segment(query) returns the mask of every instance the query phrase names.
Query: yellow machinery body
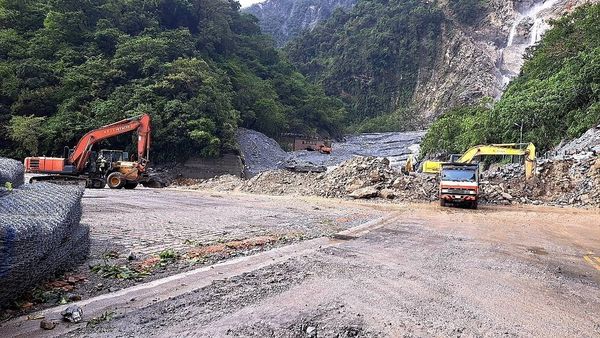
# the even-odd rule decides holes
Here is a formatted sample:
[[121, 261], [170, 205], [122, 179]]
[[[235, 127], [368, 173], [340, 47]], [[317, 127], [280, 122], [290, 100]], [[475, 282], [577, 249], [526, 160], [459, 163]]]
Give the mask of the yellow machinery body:
[[[535, 146], [531, 143], [525, 144], [514, 143], [510, 144], [502, 144], [480, 145], [468, 149], [455, 163], [471, 163], [473, 159], [479, 156], [499, 156], [504, 155], [525, 156], [525, 170], [526, 178], [529, 179], [533, 177], [535, 171], [536, 159], [536, 151]], [[432, 173], [436, 174], [440, 172], [443, 162], [435, 161], [424, 161], [422, 171], [425, 173]], [[523, 150], [522, 146], [526, 146]]]

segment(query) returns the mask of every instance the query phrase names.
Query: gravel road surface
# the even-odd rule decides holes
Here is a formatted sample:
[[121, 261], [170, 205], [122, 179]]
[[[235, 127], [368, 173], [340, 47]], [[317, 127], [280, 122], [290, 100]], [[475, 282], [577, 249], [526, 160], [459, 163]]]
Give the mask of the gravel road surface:
[[[253, 271], [217, 280], [195, 291], [122, 314], [103, 322], [83, 328], [73, 335], [108, 337], [119, 336], [282, 337], [512, 336], [593, 337], [600, 336], [600, 227], [598, 211], [539, 207], [483, 207], [479, 210], [443, 208], [432, 205], [390, 205], [372, 205], [372, 208], [394, 215], [383, 224], [360, 237], [349, 236], [330, 245], [316, 247], [312, 253], [294, 256]], [[263, 207], [255, 201], [264, 197], [236, 195], [234, 199], [223, 201], [224, 205]], [[315, 203], [337, 203], [333, 200], [314, 199]], [[227, 222], [219, 222], [216, 227], [227, 227]], [[345, 207], [352, 202], [339, 202]], [[214, 208], [222, 208], [215, 200]], [[356, 208], [363, 208], [365, 204], [356, 204]]]

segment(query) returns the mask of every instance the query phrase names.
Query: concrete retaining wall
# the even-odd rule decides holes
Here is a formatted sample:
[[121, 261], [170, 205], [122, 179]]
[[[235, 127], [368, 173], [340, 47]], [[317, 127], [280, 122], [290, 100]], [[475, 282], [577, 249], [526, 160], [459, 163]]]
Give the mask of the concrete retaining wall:
[[192, 158], [187, 161], [181, 171], [181, 175], [187, 178], [206, 179], [227, 174], [242, 177], [244, 168], [241, 158], [237, 155], [227, 154], [222, 157], [217, 159], [212, 159]]

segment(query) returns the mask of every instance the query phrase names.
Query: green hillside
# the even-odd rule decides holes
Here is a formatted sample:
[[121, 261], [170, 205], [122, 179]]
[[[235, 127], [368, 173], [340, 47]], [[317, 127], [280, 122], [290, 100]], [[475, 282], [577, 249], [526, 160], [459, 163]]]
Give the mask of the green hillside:
[[[274, 136], [284, 131], [337, 133], [345, 112], [341, 101], [327, 97], [319, 87], [312, 85], [275, 50], [272, 40], [262, 35], [254, 17], [239, 12], [239, 2], [230, 0], [0, 0], [0, 155], [18, 157], [36, 154], [60, 154], [63, 146], [74, 145], [77, 139], [90, 129], [130, 116], [146, 112], [153, 117], [153, 153], [161, 160], [180, 160], [191, 155], [214, 156], [234, 149], [233, 134], [239, 124]], [[123, 147], [131, 142], [131, 138], [118, 138], [106, 147]]]
[[[434, 4], [415, 0], [401, 1], [365, 0], [360, 2], [348, 13], [339, 10], [327, 21], [313, 30], [305, 33], [288, 44], [285, 49], [291, 60], [309, 78], [323, 85], [328, 94], [338, 96], [344, 101], [349, 112], [348, 120], [350, 124], [367, 126], [372, 123], [371, 119], [389, 114], [402, 109], [410, 102], [416, 85], [419, 69], [423, 67], [431, 67], [437, 53], [437, 48], [441, 34], [442, 12]], [[397, 123], [392, 127], [399, 130], [402, 126]], [[408, 126], [411, 121], [405, 121]]]

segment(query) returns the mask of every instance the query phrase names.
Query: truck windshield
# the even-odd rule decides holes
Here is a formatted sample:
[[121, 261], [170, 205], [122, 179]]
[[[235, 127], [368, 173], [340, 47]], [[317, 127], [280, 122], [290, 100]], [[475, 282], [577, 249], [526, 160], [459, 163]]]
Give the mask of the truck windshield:
[[467, 170], [447, 169], [442, 170], [442, 180], [447, 181], [476, 182], [476, 171]]

